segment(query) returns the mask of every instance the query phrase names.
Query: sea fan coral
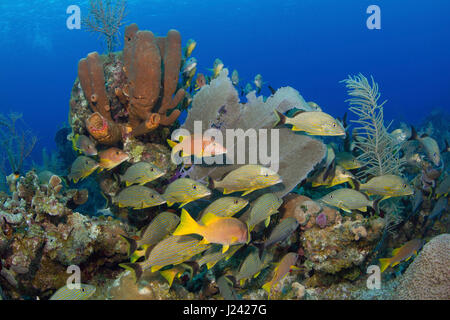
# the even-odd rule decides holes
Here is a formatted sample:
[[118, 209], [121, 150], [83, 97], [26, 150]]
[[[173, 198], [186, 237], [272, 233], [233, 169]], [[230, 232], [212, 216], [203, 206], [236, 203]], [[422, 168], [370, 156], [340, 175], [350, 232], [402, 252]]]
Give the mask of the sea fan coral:
[[342, 81], [347, 86], [349, 96], [353, 97], [347, 100], [350, 105], [349, 110], [358, 116], [359, 119], [351, 121], [360, 126], [356, 128], [357, 138], [355, 139], [356, 147], [361, 153], [358, 158], [361, 162], [365, 164], [365, 169], [359, 171], [359, 177], [364, 177], [370, 175], [376, 176], [390, 174], [401, 175], [404, 162], [399, 155], [400, 148], [395, 142], [388, 132], [390, 124], [386, 127], [384, 124], [383, 107], [386, 101], [378, 103], [380, 96], [378, 85], [371, 76], [371, 85], [364, 75], [360, 74], [356, 76], [349, 76], [349, 78]]
[[[215, 128], [221, 131], [226, 138], [225, 129], [240, 129], [244, 130], [253, 129], [271, 129], [276, 121], [276, 117], [273, 111], [276, 107], [268, 99], [265, 103], [261, 97], [256, 97], [255, 92], [251, 92], [247, 95], [248, 103], [240, 104], [238, 94], [228, 76], [228, 69], [223, 69], [217, 78], [211, 81], [210, 85], [205, 85], [195, 96], [183, 128], [194, 132], [194, 121], [201, 121], [203, 130]], [[296, 134], [288, 128], [281, 128], [278, 132], [280, 141], [289, 141], [289, 143], [278, 143], [279, 149], [279, 156], [275, 164], [279, 169], [278, 173], [283, 179], [283, 188], [277, 187], [273, 190], [278, 196], [282, 197], [292, 190], [296, 185], [303, 181], [314, 168], [325, 156], [326, 148], [322, 142], [316, 139]], [[241, 165], [211, 166], [204, 166], [196, 165], [190, 174], [192, 179], [204, 179], [208, 176], [213, 179], [219, 180], [227, 173], [239, 167]], [[245, 154], [245, 159], [248, 164], [250, 152], [247, 147]], [[237, 144], [234, 144], [234, 155], [238, 154]], [[272, 154], [272, 149], [269, 143], [268, 154]], [[275, 96], [280, 94], [275, 92]], [[280, 97], [279, 101], [284, 100]]]

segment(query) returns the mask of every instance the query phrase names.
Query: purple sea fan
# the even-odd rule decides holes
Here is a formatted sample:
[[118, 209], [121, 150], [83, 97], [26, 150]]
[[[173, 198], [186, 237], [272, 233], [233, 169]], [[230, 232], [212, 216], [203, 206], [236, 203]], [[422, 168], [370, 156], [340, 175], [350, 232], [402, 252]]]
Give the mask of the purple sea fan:
[[321, 228], [325, 228], [327, 224], [327, 217], [324, 213], [320, 213], [316, 218], [316, 224]]

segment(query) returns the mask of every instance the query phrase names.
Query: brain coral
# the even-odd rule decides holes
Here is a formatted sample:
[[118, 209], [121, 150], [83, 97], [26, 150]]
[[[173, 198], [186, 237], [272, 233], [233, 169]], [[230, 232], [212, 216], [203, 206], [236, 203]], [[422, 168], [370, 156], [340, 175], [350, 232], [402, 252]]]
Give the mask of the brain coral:
[[450, 234], [441, 234], [433, 239], [425, 245], [420, 253], [410, 265], [404, 274], [397, 288], [396, 299], [415, 300], [450, 299]]

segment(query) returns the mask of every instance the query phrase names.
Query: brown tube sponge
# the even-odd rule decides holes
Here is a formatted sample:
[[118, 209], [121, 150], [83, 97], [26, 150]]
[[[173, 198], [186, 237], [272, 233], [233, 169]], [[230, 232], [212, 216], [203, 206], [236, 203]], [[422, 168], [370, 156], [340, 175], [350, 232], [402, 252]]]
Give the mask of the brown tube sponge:
[[93, 138], [97, 141], [102, 144], [109, 145], [114, 145], [121, 140], [122, 134], [120, 126], [114, 122], [109, 120], [101, 115], [101, 114], [95, 111], [86, 121], [86, 126], [88, 131]]
[[138, 31], [130, 42], [127, 43], [127, 47], [124, 51], [124, 64], [128, 79], [128, 84], [130, 103], [130, 108], [135, 109], [134, 116], [138, 116], [142, 120], [146, 120], [149, 114], [154, 107], [159, 97], [161, 81], [161, 59], [159, 50], [153, 33], [149, 31]]
[[104, 117], [111, 121], [109, 101], [105, 87], [105, 80], [103, 70], [103, 65], [97, 52], [93, 52], [88, 55], [87, 58], [81, 59], [78, 66], [78, 74], [80, 83], [86, 98], [88, 100], [92, 110], [99, 113]]
[[182, 51], [181, 44], [181, 34], [176, 30], [170, 30], [165, 38], [164, 49], [164, 56], [163, 60], [164, 66], [164, 76], [163, 93], [161, 106], [158, 112], [161, 114], [161, 124], [166, 125], [172, 124], [177, 119], [180, 114], [178, 110], [173, 111], [171, 115], [167, 118], [167, 111], [174, 109], [183, 99], [185, 95], [184, 89], [180, 89], [175, 94], [178, 84], [181, 62]]
[[160, 124], [161, 116], [157, 113], [152, 113], [148, 118], [146, 121], [144, 121], [131, 132], [132, 137], [137, 137], [145, 134], [151, 131], [157, 129]]

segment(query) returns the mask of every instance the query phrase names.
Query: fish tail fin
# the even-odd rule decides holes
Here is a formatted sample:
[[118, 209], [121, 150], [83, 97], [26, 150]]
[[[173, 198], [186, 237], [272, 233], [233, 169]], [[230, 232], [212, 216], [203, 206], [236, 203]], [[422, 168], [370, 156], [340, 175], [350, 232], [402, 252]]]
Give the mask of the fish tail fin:
[[180, 217], [180, 222], [177, 228], [173, 233], [173, 235], [180, 235], [193, 234], [197, 233], [198, 235], [198, 232], [201, 227], [190, 215], [185, 209], [182, 209], [181, 218]]
[[137, 249], [137, 244], [136, 240], [133, 239], [125, 236], [124, 235], [120, 235], [120, 237], [126, 241], [128, 246], [128, 252], [127, 250], [128, 256], [131, 256]]
[[71, 140], [72, 142], [72, 147], [74, 151], [77, 151], [78, 149], [76, 145], [79, 138], [79, 134], [75, 134], [72, 138]]
[[381, 197], [380, 199], [377, 199], [373, 201], [373, 208], [378, 215], [379, 215], [380, 211], [379, 210], [379, 202], [381, 201]]
[[269, 295], [270, 296], [271, 289], [272, 285], [271, 282], [269, 282], [265, 283], [262, 287], [262, 289], [264, 289]]
[[168, 270], [160, 271], [161, 276], [163, 276], [169, 284], [169, 287], [171, 287], [174, 279], [176, 275], [176, 273], [171, 272], [170, 269]]
[[332, 179], [334, 178], [336, 170], [334, 169], [336, 169], [335, 165], [335, 161], [332, 161], [330, 165], [325, 169], [324, 178], [323, 180], [325, 181], [330, 177]]
[[353, 183], [354, 187], [355, 190], [360, 191], [360, 189], [361, 183], [356, 179], [351, 179], [352, 183]]
[[416, 140], [418, 139], [418, 135], [416, 130], [414, 126], [411, 126], [411, 137], [407, 140]]
[[277, 110], [274, 110], [275, 115], [277, 119], [274, 125], [274, 127], [275, 127], [280, 124], [285, 124], [286, 122], [286, 116]]
[[173, 148], [178, 144], [176, 142], [169, 139], [167, 139], [167, 142], [171, 148]]
[[381, 272], [384, 272], [390, 264], [391, 260], [390, 258], [381, 258], [383, 259], [379, 259], [380, 264], [380, 268]]
[[119, 266], [131, 272], [135, 278], [136, 283], [138, 282], [141, 277], [143, 272], [142, 268], [139, 264], [135, 263], [121, 263], [123, 264], [119, 264]]
[[217, 181], [216, 181], [210, 177], [208, 177], [208, 188], [211, 190], [216, 188], [217, 186]]
[[262, 256], [265, 248], [264, 243], [265, 242], [254, 242], [252, 243], [258, 250], [258, 254], [260, 259], [262, 259]]

